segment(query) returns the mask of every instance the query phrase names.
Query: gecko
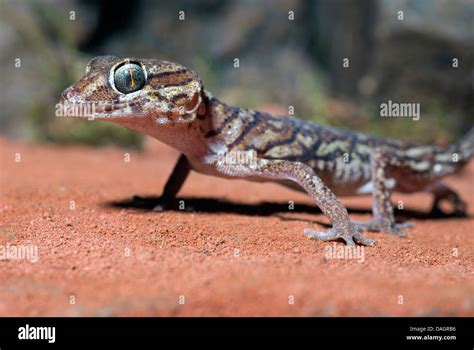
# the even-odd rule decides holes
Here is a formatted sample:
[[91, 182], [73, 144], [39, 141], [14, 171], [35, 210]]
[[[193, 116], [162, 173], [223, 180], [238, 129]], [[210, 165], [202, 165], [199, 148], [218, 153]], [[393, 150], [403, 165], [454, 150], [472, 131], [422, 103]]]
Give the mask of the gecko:
[[[433, 194], [432, 212], [441, 212], [440, 201], [448, 201], [456, 214], [465, 215], [466, 205], [457, 192], [441, 180], [446, 176], [458, 172], [474, 155], [474, 127], [459, 142], [446, 146], [419, 145], [319, 124], [289, 116], [279, 116], [244, 108], [233, 107], [222, 102], [206, 90], [198, 74], [177, 63], [154, 59], [122, 58], [114, 56], [98, 56], [88, 63], [84, 77], [61, 93], [61, 104], [66, 107], [76, 106], [88, 107], [93, 112], [67, 116], [109, 121], [153, 137], [179, 151], [180, 156], [164, 188], [157, 210], [171, 209], [175, 199], [191, 170], [212, 176], [261, 182], [271, 181], [308, 194], [333, 225], [327, 230], [319, 231], [309, 227], [304, 230], [308, 237], [325, 241], [340, 240], [351, 246], [359, 245], [372, 246], [375, 241], [364, 236], [365, 231], [382, 232], [402, 237], [406, 236], [405, 228], [413, 226], [408, 222], [396, 223], [391, 198], [393, 192], [409, 193], [428, 192]], [[372, 195], [372, 218], [366, 222], [353, 221], [339, 196]]]

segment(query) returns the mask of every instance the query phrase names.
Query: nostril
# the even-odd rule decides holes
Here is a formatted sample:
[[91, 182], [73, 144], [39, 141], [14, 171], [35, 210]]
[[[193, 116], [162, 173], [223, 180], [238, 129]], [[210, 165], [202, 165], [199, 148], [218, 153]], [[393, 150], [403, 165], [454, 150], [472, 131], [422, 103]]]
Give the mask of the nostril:
[[71, 90], [67, 92], [66, 96], [68, 99], [75, 98], [73, 97], [77, 96], [77, 92], [73, 90]]

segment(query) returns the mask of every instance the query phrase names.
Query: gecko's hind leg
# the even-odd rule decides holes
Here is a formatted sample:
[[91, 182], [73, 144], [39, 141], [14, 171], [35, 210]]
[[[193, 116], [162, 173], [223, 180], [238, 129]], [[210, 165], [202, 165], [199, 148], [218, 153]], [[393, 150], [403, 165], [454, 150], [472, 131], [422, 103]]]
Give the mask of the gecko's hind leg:
[[[426, 191], [433, 193], [434, 197], [432, 208], [430, 214], [434, 216], [454, 216], [463, 217], [467, 216], [467, 204], [460, 198], [459, 194], [442, 182], [437, 182]], [[440, 208], [440, 202], [445, 201], [449, 202], [453, 209], [452, 213], [447, 213]]]
[[392, 190], [395, 184], [393, 179], [390, 179], [387, 173], [387, 161], [380, 149], [374, 149], [371, 155], [371, 170], [374, 187], [372, 195], [372, 210], [374, 218], [372, 220], [365, 222], [357, 222], [360, 226], [369, 231], [385, 232], [400, 237], [406, 237], [406, 233], [401, 229], [414, 226], [410, 222], [400, 223], [396, 223], [394, 218], [393, 207], [391, 200]]
[[159, 202], [153, 209], [155, 211], [162, 211], [166, 210], [173, 209], [177, 193], [178, 193], [187, 177], [191, 169], [189, 162], [185, 155], [181, 154], [174, 168], [172, 173], [168, 179]]
[[290, 180], [296, 183], [304, 189], [312, 198], [324, 214], [328, 217], [332, 224], [332, 228], [325, 232], [318, 232], [312, 229], [305, 229], [305, 233], [310, 237], [326, 241], [342, 239], [349, 245], [354, 245], [357, 243], [370, 246], [374, 244], [374, 241], [367, 238], [362, 235], [362, 227], [351, 221], [347, 211], [343, 204], [315, 173], [310, 167], [302, 163], [283, 160], [277, 160], [257, 159], [254, 165], [240, 164], [233, 164], [229, 165], [222, 161], [217, 164], [217, 170], [228, 175], [240, 177], [258, 177], [282, 180]]

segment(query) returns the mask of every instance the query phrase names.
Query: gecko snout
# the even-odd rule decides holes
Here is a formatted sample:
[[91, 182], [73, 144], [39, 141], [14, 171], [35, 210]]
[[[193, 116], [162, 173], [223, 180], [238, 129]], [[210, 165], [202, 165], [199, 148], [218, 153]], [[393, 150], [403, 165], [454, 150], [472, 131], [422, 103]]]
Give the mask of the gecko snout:
[[61, 102], [73, 102], [75, 98], [76, 98], [80, 95], [79, 94], [73, 87], [74, 86], [71, 86], [69, 87], [61, 93]]

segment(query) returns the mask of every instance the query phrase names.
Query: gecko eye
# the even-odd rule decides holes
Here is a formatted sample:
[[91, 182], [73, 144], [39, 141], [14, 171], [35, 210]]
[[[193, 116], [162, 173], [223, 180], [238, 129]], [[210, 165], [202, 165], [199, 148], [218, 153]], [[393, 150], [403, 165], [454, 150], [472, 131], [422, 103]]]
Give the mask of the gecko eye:
[[114, 75], [114, 83], [117, 90], [125, 94], [134, 92], [143, 88], [146, 82], [145, 73], [143, 69], [139, 64], [135, 63], [126, 63], [115, 69]]

